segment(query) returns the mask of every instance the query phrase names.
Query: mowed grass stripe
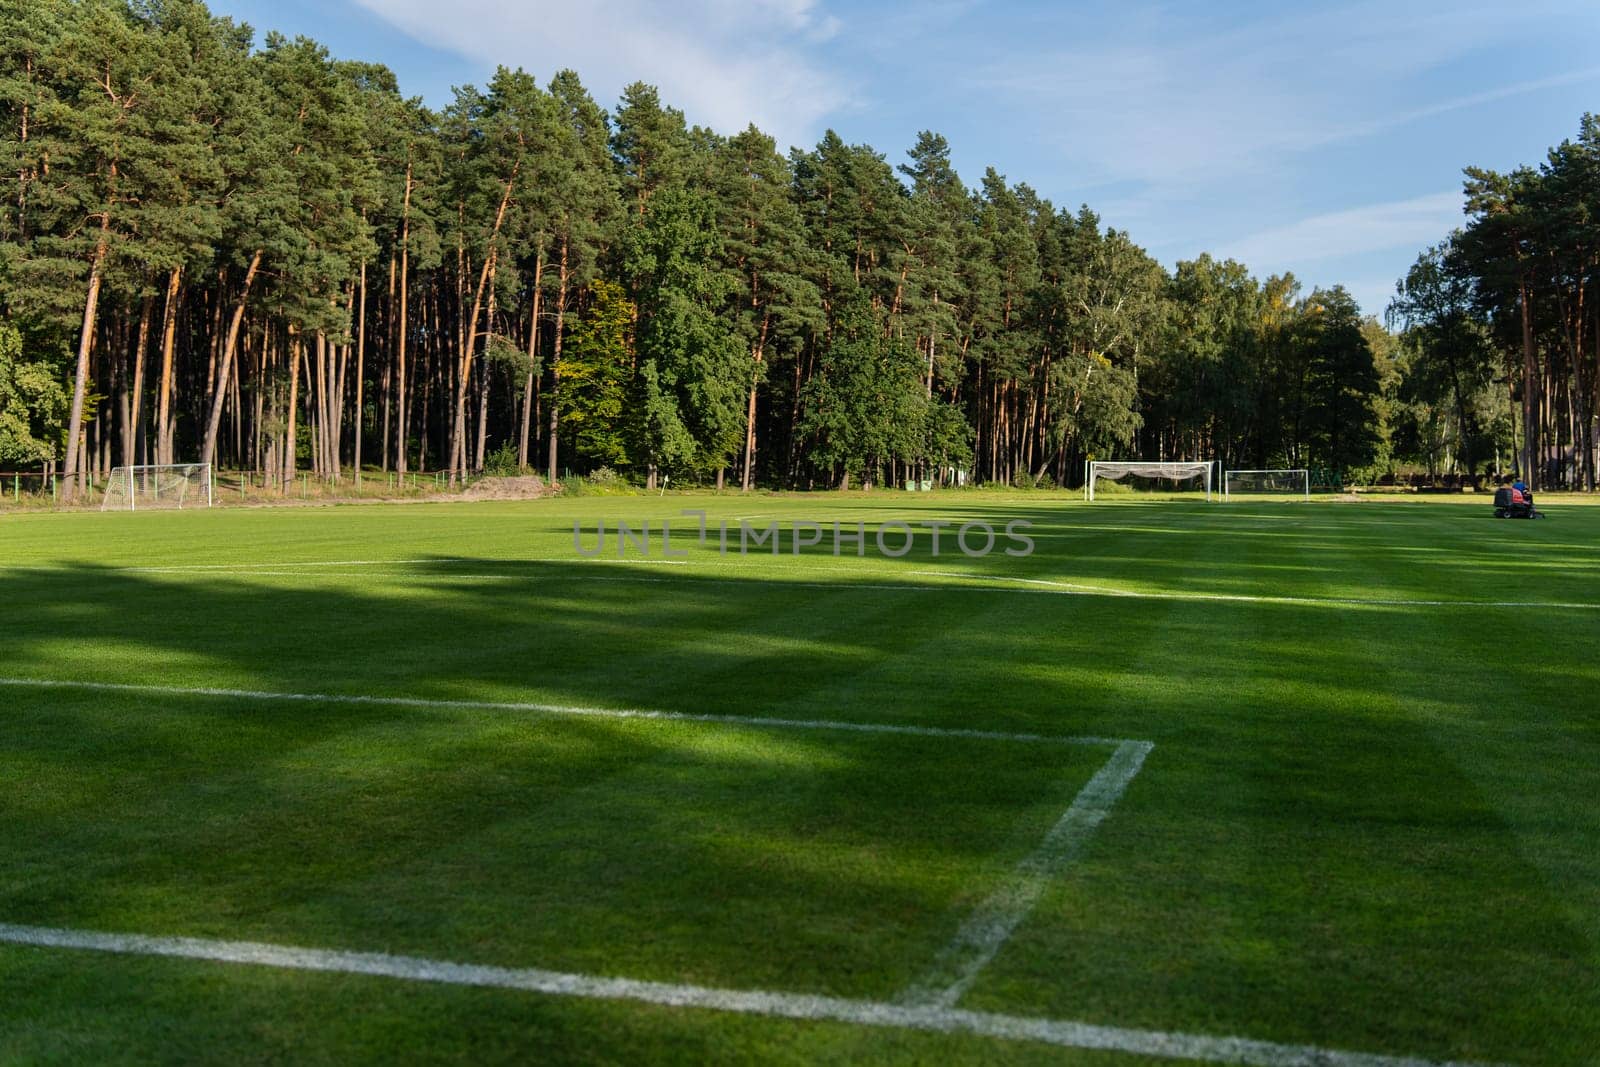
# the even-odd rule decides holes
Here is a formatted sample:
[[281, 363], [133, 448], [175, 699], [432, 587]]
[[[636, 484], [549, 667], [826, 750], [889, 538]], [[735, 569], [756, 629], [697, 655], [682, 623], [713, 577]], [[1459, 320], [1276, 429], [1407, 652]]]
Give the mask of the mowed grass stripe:
[[74, 922], [267, 939], [358, 937], [367, 944], [442, 955], [471, 944], [508, 959], [677, 980], [761, 983], [789, 989], [889, 996], [942, 944], [951, 903], [966, 886], [990, 887], [1012, 862], [1014, 829], [1021, 824], [1044, 830], [1111, 751], [1105, 743], [1056, 745], [1054, 739], [838, 730], [832, 725], [589, 718], [532, 721], [487, 709], [370, 702], [273, 701], [276, 711], [245, 711], [225, 695], [128, 693], [52, 688], [13, 706], [5, 727], [12, 745], [0, 759], [11, 796], [0, 824], [12, 876], [0, 891], [0, 911], [9, 921]]
[[[690, 558], [688, 566], [546, 564], [570, 550], [572, 517], [653, 516], [695, 502], [727, 516], [759, 510], [736, 497], [151, 516], [139, 524], [0, 519], [0, 557], [38, 570], [4, 570], [6, 673], [168, 685], [681, 711], [1027, 733], [1149, 737], [1160, 747], [1108, 824], [982, 971], [962, 1009], [1149, 1032], [1232, 1034], [1288, 1045], [1564, 1066], [1588, 1063], [1600, 1014], [1599, 859], [1596, 614], [1545, 605], [1593, 602], [1600, 509], [1554, 504], [1547, 523], [1506, 524], [1454, 503], [1263, 506], [1080, 505], [1039, 494], [918, 494], [911, 516], [1035, 516], [1040, 550], [1027, 559]], [[29, 777], [8, 772], [0, 882], [24, 908], [4, 921], [364, 949], [735, 989], [778, 989], [881, 1002], [921, 973], [1003, 871], [1032, 848], [1087, 774], [984, 753], [912, 736], [761, 732], [690, 723], [568, 720], [542, 726], [523, 714], [308, 704], [265, 714], [234, 705], [153, 709], [111, 693], [52, 694], [44, 705], [3, 690], [0, 753], [31, 760]], [[981, 1038], [412, 985], [404, 995], [304, 972], [211, 979], [244, 999], [224, 1004], [183, 964], [0, 951], [0, 1053], [47, 1060], [113, 1025], [121, 1047], [215, 1049], [245, 1060], [270, 1029], [282, 1057], [361, 1059], [427, 1045], [448, 1058], [638, 1059], [666, 1047], [688, 1058], [980, 1062], [1050, 1054]], [[775, 516], [896, 518], [905, 496], [778, 500]], [[708, 877], [651, 900], [633, 860], [692, 857]], [[1183, 596], [1157, 599], [998, 591], [1039, 580]], [[185, 866], [213, 856], [240, 893], [182, 893]], [[292, 573], [116, 573], [116, 566], [243, 565]], [[784, 922], [828, 949], [775, 956], [765, 945]], [[385, 554], [423, 564], [296, 568], [296, 561], [377, 560]], [[150, 846], [184, 830], [196, 837], [165, 867]], [[38, 863], [75, 841], [71, 876]], [[982, 577], [907, 577], [910, 569], [959, 568]], [[1386, 606], [1329, 604], [1322, 598], [1395, 600]], [[1119, 1062], [1076, 1049], [1071, 1062]]]

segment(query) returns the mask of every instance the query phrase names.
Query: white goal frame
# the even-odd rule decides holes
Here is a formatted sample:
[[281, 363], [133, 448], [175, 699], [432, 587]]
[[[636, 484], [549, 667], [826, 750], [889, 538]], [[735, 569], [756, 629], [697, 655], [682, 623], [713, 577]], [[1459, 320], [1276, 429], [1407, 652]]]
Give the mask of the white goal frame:
[[1114, 472], [1123, 476], [1131, 475], [1148, 478], [1162, 478], [1175, 481], [1204, 474], [1206, 501], [1212, 501], [1215, 461], [1088, 461], [1086, 465], [1085, 498], [1091, 502], [1095, 500], [1095, 483], [1098, 476], [1108, 476], [1101, 472]]
[[[213, 506], [213, 489], [212, 468], [210, 464], [190, 463], [115, 466], [110, 472], [100, 510], [139, 510], [140, 493], [133, 485], [135, 478], [158, 479], [163, 475], [180, 475], [180, 481], [173, 487], [176, 493], [176, 503], [146, 503], [146, 508], [179, 509]], [[113, 505], [112, 493], [120, 486], [125, 490], [126, 505], [119, 503]], [[192, 490], [195, 494], [193, 500], [189, 499]], [[195, 478], [199, 478], [199, 484], [195, 486]]]
[[1225, 471], [1222, 482], [1222, 496], [1224, 500], [1231, 499], [1231, 491], [1230, 480], [1233, 475], [1263, 474], [1268, 475], [1298, 475], [1302, 484], [1298, 495], [1309, 501], [1310, 496], [1309, 469], [1297, 468], [1294, 469], [1230, 469]]

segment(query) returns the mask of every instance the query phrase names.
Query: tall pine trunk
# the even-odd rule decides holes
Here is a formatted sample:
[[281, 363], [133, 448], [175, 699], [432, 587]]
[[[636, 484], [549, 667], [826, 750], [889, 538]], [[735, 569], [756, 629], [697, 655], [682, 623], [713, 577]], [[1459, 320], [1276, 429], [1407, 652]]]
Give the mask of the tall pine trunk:
[[493, 276], [498, 249], [496, 242], [505, 217], [520, 168], [520, 164], [513, 166], [511, 174], [506, 183], [489, 236], [488, 248], [475, 291], [470, 314], [464, 326], [456, 386], [455, 411], [451, 434], [451, 481], [466, 473], [466, 406], [468, 386], [476, 344], [477, 320], [483, 305], [486, 288]]
[[150, 322], [153, 308], [153, 298], [147, 295], [141, 302], [141, 314], [135, 345], [133, 369], [129, 386], [123, 448], [123, 464], [133, 465], [138, 463], [139, 441], [141, 434], [142, 400], [145, 370], [145, 356], [148, 343]]
[[398, 290], [399, 308], [396, 334], [397, 338], [394, 366], [396, 403], [394, 464], [402, 484], [407, 470], [407, 428], [409, 409], [407, 398], [407, 374], [408, 306], [409, 226], [411, 197], [414, 185], [412, 165], [408, 160], [403, 199], [399, 286]]
[[364, 433], [364, 368], [366, 331], [367, 265], [364, 259], [360, 267], [358, 284], [359, 292], [357, 322], [353, 446], [353, 469], [356, 485], [360, 485], [362, 466], [362, 441]]
[[753, 486], [753, 467], [756, 445], [757, 392], [762, 375], [764, 356], [764, 345], [770, 321], [770, 313], [763, 316], [760, 334], [753, 348], [753, 361], [752, 376], [747, 405], [747, 419], [741, 488], [741, 492], [749, 492]]
[[541, 243], [536, 253], [528, 350], [529, 367], [524, 384], [522, 401], [518, 456], [519, 469], [528, 467], [530, 445], [530, 433], [533, 422], [534, 393], [539, 375], [537, 365], [542, 274], [544, 267], [544, 249]]
[[76, 497], [76, 487], [72, 479], [76, 476], [80, 477], [80, 436], [89, 375], [90, 351], [95, 328], [99, 296], [102, 284], [102, 272], [108, 245], [109, 225], [109, 214], [102, 214], [100, 232], [92, 259], [74, 377], [74, 387], [67, 431], [67, 449], [64, 466], [68, 478], [64, 496], [69, 502]]
[[1522, 465], [1522, 475], [1531, 491], [1540, 489], [1538, 470], [1539, 463], [1539, 407], [1537, 400], [1539, 384], [1531, 303], [1531, 288], [1524, 279], [1520, 286], [1520, 294], [1523, 364], [1523, 389], [1522, 404], [1524, 431]]
[[170, 271], [165, 298], [162, 327], [161, 368], [157, 386], [156, 435], [155, 463], [160, 464], [172, 463], [174, 425], [173, 403], [176, 323], [178, 303], [181, 297], [181, 280], [183, 268], [180, 264]]
[[[477, 425], [473, 468], [475, 472], [481, 472], [485, 466], [488, 406], [491, 384], [491, 365], [487, 358], [479, 364]], [[488, 299], [485, 346], [486, 354], [492, 337], [496, 308], [494, 270], [491, 270]]]
[[248, 298], [262, 260], [263, 250], [257, 249], [252, 255], [240, 293], [234, 306], [210, 407], [204, 436], [200, 463], [211, 464], [214, 459], [221, 418], [227, 395], [227, 388], [233, 368], [240, 330]]
[[558, 277], [558, 294], [551, 374], [552, 389], [549, 400], [547, 480], [553, 485], [556, 480], [557, 470], [559, 415], [558, 410], [560, 361], [563, 343], [564, 323], [569, 275], [569, 244], [567, 236], [562, 236]]

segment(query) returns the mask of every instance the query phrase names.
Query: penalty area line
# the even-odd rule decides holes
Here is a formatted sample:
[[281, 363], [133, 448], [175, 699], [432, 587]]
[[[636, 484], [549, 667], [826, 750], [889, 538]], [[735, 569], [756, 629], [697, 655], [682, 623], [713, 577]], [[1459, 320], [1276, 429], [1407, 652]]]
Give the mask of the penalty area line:
[[320, 949], [254, 942], [102, 932], [0, 923], [0, 942], [40, 949], [64, 949], [149, 957], [162, 957], [300, 971], [345, 974], [451, 985], [516, 990], [546, 995], [629, 1002], [809, 1021], [831, 1021], [864, 1026], [979, 1035], [998, 1039], [1207, 1062], [1248, 1064], [1257, 1067], [1475, 1067], [1470, 1065], [1219, 1036], [1147, 1030], [929, 1006], [912, 1006], [818, 995], [718, 988], [522, 968], [510, 968], [380, 953]]
[[1080, 790], [1065, 813], [1054, 824], [1039, 846], [1021, 861], [999, 888], [981, 902], [964, 922], [951, 942], [941, 951], [931, 969], [898, 997], [899, 1004], [949, 1008], [955, 1005], [1034, 908], [1050, 883], [1074, 860], [1100, 823], [1104, 821], [1138, 772], [1154, 746], [1148, 741], [1123, 741], [1102, 768]]
[[715, 724], [740, 727], [829, 731], [1036, 744], [1119, 746], [1128, 743], [1126, 739], [1091, 736], [1054, 735], [914, 724], [876, 723], [843, 720], [803, 719], [641, 709], [617, 709], [530, 702], [513, 702], [250, 690], [219, 687], [188, 687], [55, 679], [0, 677], [0, 687], [78, 690], [160, 696], [227, 699], [269, 702], [306, 702], [419, 709], [504, 711], [557, 716]]

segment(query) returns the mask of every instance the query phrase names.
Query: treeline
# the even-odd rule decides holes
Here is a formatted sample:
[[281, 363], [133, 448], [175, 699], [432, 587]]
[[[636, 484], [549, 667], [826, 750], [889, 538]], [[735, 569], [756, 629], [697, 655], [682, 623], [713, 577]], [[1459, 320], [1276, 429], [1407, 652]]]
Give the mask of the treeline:
[[944, 138], [923, 132], [901, 166], [828, 132], [814, 148], [783, 153], [756, 127], [729, 137], [690, 125], [646, 84], [631, 85], [608, 113], [569, 70], [541, 84], [524, 71], [500, 69], [485, 88], [463, 87], [441, 112], [405, 96], [385, 67], [333, 58], [313, 40], [253, 35], [192, 0], [0, 0], [0, 168], [17, 183], [0, 208], [0, 462], [70, 473], [82, 485], [114, 464], [201, 460], [284, 480], [300, 469], [334, 480], [363, 469], [405, 470], [624, 469], [647, 481], [819, 486], [952, 477], [1011, 483], [1075, 480], [1086, 457], [1219, 458], [1232, 466], [1361, 469], [1389, 461], [1390, 338], [1341, 288], [1304, 294], [1290, 275], [1257, 282], [1242, 265], [1201, 257], [1170, 272], [1087, 209], [1066, 211], [990, 169], [972, 189], [955, 174]]
[[1600, 117], [1584, 115], [1577, 137], [1550, 150], [1544, 163], [1505, 174], [1469, 168], [1464, 193], [1468, 224], [1419, 258], [1400, 285], [1389, 315], [1403, 330], [1404, 404], [1409, 416], [1398, 428], [1404, 444], [1428, 461], [1429, 469], [1476, 471], [1507, 440], [1518, 457], [1518, 469], [1535, 487], [1596, 489], [1597, 474], [1596, 420], [1600, 418]]

